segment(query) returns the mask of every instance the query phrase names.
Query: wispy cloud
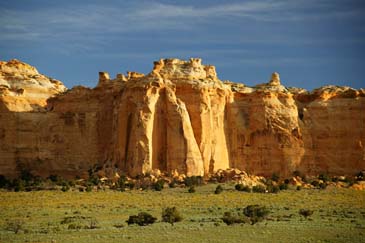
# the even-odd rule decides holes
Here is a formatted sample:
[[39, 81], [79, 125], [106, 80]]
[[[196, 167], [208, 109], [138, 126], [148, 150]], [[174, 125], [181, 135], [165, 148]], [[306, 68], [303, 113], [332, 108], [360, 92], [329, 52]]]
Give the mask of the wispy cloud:
[[170, 5], [158, 3], [153, 4], [150, 8], [143, 8], [138, 10], [131, 15], [136, 18], [151, 19], [167, 18], [171, 19], [178, 18], [214, 18], [231, 16], [242, 17], [254, 17], [255, 13], [257, 13], [261, 11], [276, 10], [283, 4], [279, 2], [271, 2], [264, 1], [260, 2], [246, 2], [242, 3], [226, 4], [200, 8], [191, 6], [184, 6]]
[[[282, 21], [297, 21], [312, 20], [320, 18], [344, 18], [361, 14], [361, 10], [352, 9], [344, 10], [328, 7], [328, 2], [324, 1], [315, 2], [311, 1], [283, 1], [248, 1], [240, 3], [228, 3], [203, 6], [166, 4], [157, 2], [136, 2], [127, 6], [128, 8], [122, 10], [112, 6], [99, 4], [87, 5], [75, 5], [71, 7], [63, 7], [29, 11], [0, 9], [0, 40], [40, 40], [46, 38], [73, 39], [102, 38], [106, 35], [128, 33], [141, 31], [182, 30], [197, 29], [199, 24], [208, 22], [212, 24], [228, 20], [244, 23], [249, 20], [275, 22]], [[301, 8], [304, 12], [299, 11]]]

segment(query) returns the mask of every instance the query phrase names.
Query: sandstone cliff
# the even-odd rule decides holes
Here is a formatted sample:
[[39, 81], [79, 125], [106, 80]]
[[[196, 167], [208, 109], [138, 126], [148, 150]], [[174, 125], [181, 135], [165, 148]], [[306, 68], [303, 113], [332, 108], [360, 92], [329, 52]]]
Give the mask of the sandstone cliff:
[[236, 168], [260, 175], [270, 175], [275, 172], [286, 176], [296, 170], [311, 174], [326, 172], [332, 174], [352, 174], [365, 168], [365, 91], [344, 87], [326, 86], [310, 92], [302, 89], [283, 87], [278, 73], [274, 73], [268, 83], [250, 87], [218, 79], [214, 66], [201, 65], [201, 59], [186, 61], [175, 59], [164, 59], [154, 63], [153, 71], [146, 75], [129, 71], [127, 75], [119, 74], [112, 80], [106, 72], [100, 72], [98, 86], [92, 89], [78, 86], [66, 91], [61, 82], [39, 74], [35, 68], [16, 60], [0, 63], [0, 174], [14, 176], [21, 170], [25, 169], [39, 175], [60, 174], [67, 177], [86, 174], [90, 168], [99, 167], [107, 173], [122, 171], [133, 176], [157, 169], [168, 172], [175, 171], [189, 175], [204, 175], [221, 169]]

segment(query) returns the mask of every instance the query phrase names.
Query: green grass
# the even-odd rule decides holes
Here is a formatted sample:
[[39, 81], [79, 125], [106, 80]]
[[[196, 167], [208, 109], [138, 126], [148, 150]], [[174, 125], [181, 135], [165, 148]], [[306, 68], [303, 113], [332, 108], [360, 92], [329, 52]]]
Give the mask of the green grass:
[[[212, 184], [196, 188], [196, 193], [188, 193], [186, 188], [165, 189], [159, 192], [155, 191], [133, 191], [119, 192], [109, 190], [89, 193], [72, 191], [67, 192], [55, 191], [20, 192], [0, 192], [0, 243], [17, 242], [69, 242], [87, 243], [100, 242], [202, 242], [357, 242], [365, 242], [365, 192], [350, 189], [330, 188], [323, 190], [305, 190], [297, 191], [293, 189], [274, 194], [249, 193], [234, 191], [234, 185], [224, 184], [225, 191], [220, 194], [213, 194], [217, 185]], [[227, 226], [220, 220], [224, 212], [240, 209], [251, 204], [265, 205], [270, 211], [268, 219], [254, 225], [242, 224]], [[142, 211], [148, 212], [159, 219], [156, 224], [142, 227], [134, 225], [128, 226], [125, 222], [130, 215], [137, 214]], [[161, 222], [161, 212], [164, 207], [176, 206], [183, 217], [183, 221], [172, 225]], [[89, 226], [91, 220], [97, 221], [97, 229], [69, 229], [69, 222], [60, 224], [66, 217], [70, 217], [74, 224], [82, 226]], [[6, 229], [9, 221], [13, 221], [18, 219], [24, 222], [23, 229], [17, 234]], [[303, 208], [314, 210], [314, 214], [306, 220], [297, 212]]]

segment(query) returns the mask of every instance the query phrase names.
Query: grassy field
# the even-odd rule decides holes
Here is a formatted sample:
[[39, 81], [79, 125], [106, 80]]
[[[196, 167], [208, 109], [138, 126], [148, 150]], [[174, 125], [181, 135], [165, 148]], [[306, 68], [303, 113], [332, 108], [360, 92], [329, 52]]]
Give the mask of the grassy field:
[[[161, 192], [151, 191], [131, 191], [121, 192], [115, 191], [81, 192], [71, 191], [67, 192], [55, 191], [20, 192], [0, 192], [0, 243], [21, 242], [85, 242], [89, 243], [98, 242], [159, 242], [276, 242], [365, 242], [365, 192], [338, 188], [328, 188], [324, 190], [289, 190], [274, 194], [249, 193], [234, 191], [234, 185], [224, 184], [224, 192], [217, 195], [213, 193], [216, 185], [212, 184], [195, 188], [197, 193], [188, 193], [186, 188], [165, 189]], [[268, 219], [254, 225], [242, 224], [228, 226], [220, 220], [224, 212], [240, 209], [251, 204], [265, 205], [270, 211]], [[159, 219], [155, 224], [143, 227], [135, 225], [128, 226], [125, 222], [129, 215], [136, 214], [142, 211], [146, 211]], [[163, 207], [176, 206], [184, 218], [182, 222], [172, 225], [161, 222], [161, 212]], [[297, 213], [302, 208], [314, 210], [313, 215], [309, 219], [305, 219]], [[7, 228], [14, 222], [21, 222], [21, 228], [17, 234]], [[75, 225], [84, 226], [98, 226], [93, 229], [73, 229]]]

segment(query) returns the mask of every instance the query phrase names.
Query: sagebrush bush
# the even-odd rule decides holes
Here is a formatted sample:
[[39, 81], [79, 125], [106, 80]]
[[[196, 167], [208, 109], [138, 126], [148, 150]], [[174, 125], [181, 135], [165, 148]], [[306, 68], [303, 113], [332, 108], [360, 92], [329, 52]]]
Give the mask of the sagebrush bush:
[[365, 180], [365, 171], [361, 171], [357, 173], [356, 176], [355, 175], [357, 181], [361, 181]]
[[236, 184], [235, 187], [236, 190], [238, 191], [251, 192], [251, 188], [248, 186], [246, 186], [242, 184]]
[[190, 186], [190, 188], [188, 190], [189, 193], [195, 193], [196, 191], [196, 190], [194, 186]]
[[133, 215], [129, 216], [129, 218], [126, 222], [129, 224], [127, 225], [136, 224], [140, 226], [145, 226], [151, 224], [153, 224], [157, 219], [150, 214], [145, 212], [142, 212], [137, 215]]
[[256, 204], [257, 205], [249, 205], [243, 209], [243, 213], [248, 217], [263, 217], [267, 216], [269, 212], [266, 208], [265, 206], [261, 206]]
[[4, 188], [8, 186], [9, 186], [10, 182], [4, 175], [0, 175], [0, 188]]
[[214, 193], [217, 194], [218, 194], [222, 193], [224, 189], [223, 188], [221, 185], [218, 185], [216, 188]]
[[70, 186], [68, 185], [63, 185], [61, 189], [61, 191], [66, 192], [70, 190]]
[[252, 187], [252, 191], [256, 193], [265, 193], [266, 192], [266, 188], [264, 186], [260, 185], [257, 185]]
[[91, 192], [93, 190], [93, 186], [89, 185], [87, 185], [85, 191], [87, 192]]
[[120, 191], [124, 192], [126, 187], [126, 181], [127, 179], [125, 175], [121, 175], [117, 183], [116, 182], [116, 186]]
[[243, 211], [241, 212], [234, 212], [236, 213], [229, 212], [225, 212], [222, 218], [223, 222], [229, 225], [243, 223], [248, 223], [252, 224], [252, 225], [265, 219], [269, 213], [269, 209], [268, 211], [265, 206], [255, 205], [249, 205], [241, 210]]
[[268, 185], [267, 187], [267, 191], [270, 193], [278, 193], [280, 190], [279, 186], [275, 185]]
[[175, 188], [177, 185], [176, 181], [174, 180], [172, 180], [169, 184], [170, 189], [171, 188]]
[[319, 185], [319, 189], [326, 189], [327, 187], [327, 183], [320, 183]]
[[279, 174], [275, 173], [273, 173], [271, 177], [271, 180], [277, 182], [281, 179], [280, 178]]
[[265, 206], [255, 205], [249, 205], [243, 209], [243, 212], [245, 216], [250, 218], [251, 224], [254, 224], [261, 221], [265, 219], [269, 213], [269, 211]]
[[319, 181], [315, 180], [311, 182], [311, 185], [315, 187], [318, 187], [319, 185]]
[[158, 180], [157, 182], [153, 184], [153, 186], [154, 190], [158, 191], [162, 191], [162, 190], [164, 187], [165, 181], [163, 180]]
[[314, 211], [309, 209], [300, 209], [299, 212], [299, 214], [305, 217], [306, 218], [310, 216], [314, 213]]
[[167, 207], [162, 210], [162, 221], [165, 222], [170, 223], [172, 226], [175, 222], [179, 222], [182, 221], [183, 218], [182, 217], [178, 211], [176, 207]]
[[283, 183], [279, 185], [279, 189], [282, 190], [287, 190], [288, 188], [288, 184], [287, 183]]
[[11, 186], [14, 190], [15, 192], [24, 191], [25, 189], [25, 182], [21, 179], [14, 179]]
[[328, 175], [327, 173], [321, 173], [318, 177], [318, 179], [323, 181], [324, 182], [330, 181], [331, 179]]
[[236, 224], [247, 223], [249, 222], [248, 218], [243, 215], [238, 213], [226, 212], [225, 212], [222, 218], [222, 221], [228, 225]]

